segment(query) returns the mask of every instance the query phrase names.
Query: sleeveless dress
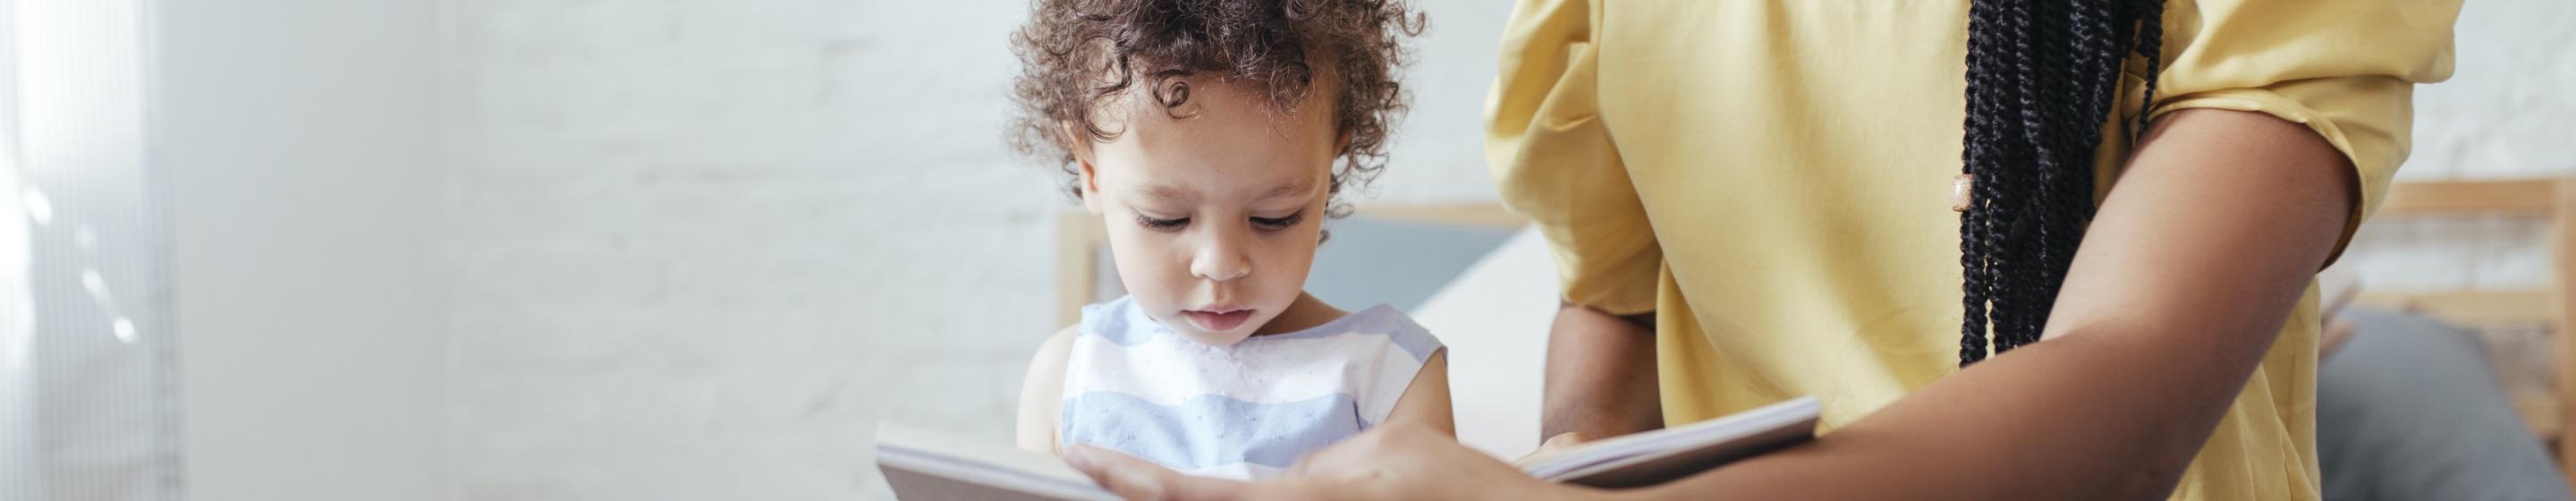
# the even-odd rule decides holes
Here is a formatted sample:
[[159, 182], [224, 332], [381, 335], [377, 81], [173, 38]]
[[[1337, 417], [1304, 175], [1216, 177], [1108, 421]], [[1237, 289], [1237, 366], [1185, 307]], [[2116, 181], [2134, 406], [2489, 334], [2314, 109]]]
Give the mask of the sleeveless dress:
[[1383, 423], [1425, 362], [1444, 346], [1425, 329], [1392, 307], [1380, 305], [1305, 330], [1250, 337], [1232, 346], [1211, 346], [1178, 334], [1140, 311], [1129, 297], [1086, 307], [1068, 358], [1059, 426], [1061, 445], [1088, 444], [1137, 456], [1187, 474], [1243, 479], [1271, 476], [1309, 453]]

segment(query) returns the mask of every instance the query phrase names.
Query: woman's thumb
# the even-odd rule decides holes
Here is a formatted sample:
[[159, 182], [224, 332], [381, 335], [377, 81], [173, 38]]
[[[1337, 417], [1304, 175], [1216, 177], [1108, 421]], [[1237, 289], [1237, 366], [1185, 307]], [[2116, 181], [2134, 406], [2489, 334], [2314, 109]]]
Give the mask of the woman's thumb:
[[1593, 438], [1581, 431], [1561, 433], [1545, 440], [1541, 445], [1541, 449], [1556, 447], [1568, 447], [1591, 441]]

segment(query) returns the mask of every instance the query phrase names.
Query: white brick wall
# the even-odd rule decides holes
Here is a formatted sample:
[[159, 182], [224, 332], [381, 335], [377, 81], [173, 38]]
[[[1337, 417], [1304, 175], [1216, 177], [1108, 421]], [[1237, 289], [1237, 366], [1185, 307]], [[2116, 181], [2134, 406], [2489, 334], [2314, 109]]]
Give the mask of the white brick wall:
[[2419, 89], [2417, 97], [2416, 145], [2400, 176], [2404, 179], [2515, 177], [2576, 174], [2576, 104], [2576, 33], [2576, 3], [2562, 0], [2467, 1], [2456, 31], [2456, 75], [2450, 82]]
[[[2456, 32], [2456, 74], [2451, 81], [2417, 89], [2415, 146], [2398, 180], [2519, 178], [2576, 175], [2576, 92], [2576, 25], [2576, 3], [2559, 0], [2467, 1]], [[2368, 288], [2493, 288], [2530, 287], [2547, 282], [2548, 258], [2540, 226], [2529, 221], [2392, 220], [2366, 228], [2338, 267], [2354, 271]]]
[[[874, 421], [891, 420], [1005, 440], [1023, 358], [1052, 326], [1049, 213], [1064, 207], [1051, 174], [1016, 160], [1001, 143], [1006, 87], [1015, 70], [1005, 39], [1024, 14], [1022, 0], [923, 2], [822, 0], [447, 0], [444, 13], [452, 165], [446, 175], [450, 464], [458, 494], [470, 500], [848, 499], [884, 496], [866, 450]], [[2576, 173], [2576, 55], [2576, 5], [2562, 0], [2473, 1], [2461, 23], [2459, 77], [2419, 93], [2418, 147], [2404, 179]], [[1399, 136], [1395, 165], [1376, 190], [1381, 201], [1489, 200], [1494, 196], [1481, 160], [1478, 124], [1505, 5], [1491, 0], [1422, 1], [1434, 19], [1411, 82], [1419, 104]], [[2410, 235], [2368, 239], [2352, 259], [2374, 283], [2462, 281], [2505, 283], [2529, 277], [2538, 257], [2512, 248], [2534, 239], [2502, 222], [2473, 236], [2498, 241], [2492, 251], [2409, 250], [2403, 245], [2452, 235]]]
[[[1020, 0], [964, 2], [455, 0], [449, 5], [456, 161], [449, 176], [453, 454], [459, 491], [466, 499], [842, 499], [883, 495], [868, 449], [874, 421], [887, 420], [951, 429], [1006, 443], [1021, 367], [1039, 339], [1053, 331], [1050, 213], [1067, 206], [1050, 173], [1009, 155], [1002, 142], [1008, 81], [1018, 70], [1006, 40], [1025, 15]], [[1455, 0], [1427, 4], [1436, 17], [1417, 86], [1449, 90], [1424, 94], [1407, 130], [1381, 199], [1490, 199], [1476, 130], [1502, 13], [1499, 6]]]
[[[446, 343], [442, 240], [443, 98], [436, 0], [225, 0], [221, 1], [143, 1], [148, 37], [149, 180], [167, 195], [151, 213], [168, 218], [168, 251], [171, 334], [177, 338], [184, 498], [197, 501], [428, 501], [452, 499], [446, 439], [447, 367], [439, 353]], [[102, 239], [102, 245], [144, 250]]]
[[1009, 3], [786, 1], [753, 2], [459, 0], [450, 9], [460, 105], [453, 120], [459, 160], [450, 179], [454, 312], [452, 413], [458, 489], [466, 499], [812, 499], [864, 497], [878, 489], [866, 451], [873, 420], [885, 416], [992, 434], [1006, 430], [1012, 364], [1045, 331], [1047, 267], [1045, 213], [1055, 206], [1041, 178], [1011, 163], [995, 142], [1006, 102], [993, 99], [1012, 69], [1002, 47]]

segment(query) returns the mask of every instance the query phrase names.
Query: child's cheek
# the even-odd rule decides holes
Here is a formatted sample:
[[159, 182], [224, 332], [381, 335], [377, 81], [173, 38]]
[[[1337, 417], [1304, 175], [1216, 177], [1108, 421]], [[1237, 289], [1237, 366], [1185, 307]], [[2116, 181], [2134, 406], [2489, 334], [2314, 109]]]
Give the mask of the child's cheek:
[[1319, 225], [1310, 225], [1293, 230], [1297, 232], [1288, 238], [1279, 239], [1272, 250], [1266, 253], [1263, 271], [1264, 286], [1269, 298], [1283, 305], [1292, 302], [1303, 292], [1306, 279], [1311, 273], [1311, 267], [1318, 248], [1317, 242], [1320, 237]]
[[1191, 253], [1185, 246], [1176, 245], [1169, 235], [1142, 228], [1130, 223], [1111, 222], [1108, 230], [1111, 242], [1109, 249], [1121, 286], [1151, 311], [1161, 311], [1175, 307], [1192, 284], [1189, 269]]

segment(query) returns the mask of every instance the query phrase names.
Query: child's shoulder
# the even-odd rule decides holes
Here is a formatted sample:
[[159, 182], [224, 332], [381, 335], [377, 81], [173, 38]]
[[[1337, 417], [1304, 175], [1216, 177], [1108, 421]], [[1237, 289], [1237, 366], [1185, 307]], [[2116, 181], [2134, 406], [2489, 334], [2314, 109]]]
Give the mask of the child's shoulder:
[[1122, 345], [1133, 344], [1139, 337], [1159, 330], [1153, 320], [1145, 316], [1135, 303], [1133, 296], [1122, 296], [1116, 299], [1084, 306], [1075, 325], [1067, 327], [1065, 332], [1060, 334], [1070, 338], [1084, 335], [1101, 336]]
[[1038, 351], [1040, 360], [1051, 358], [1062, 360], [1070, 351], [1080, 332], [1080, 325], [1071, 325], [1063, 328], [1047, 337], [1042, 343]]
[[1424, 335], [1429, 335], [1429, 329], [1416, 322], [1413, 317], [1391, 305], [1382, 304], [1348, 313], [1340, 322], [1347, 328], [1375, 331], [1399, 331]]
[[1060, 412], [1061, 389], [1069, 362], [1072, 345], [1079, 329], [1069, 326], [1048, 337], [1034, 355], [1024, 377], [1017, 422], [1017, 445], [1024, 450], [1053, 453], [1057, 442], [1056, 417]]
[[1414, 354], [1418, 360], [1426, 358], [1443, 347], [1443, 343], [1427, 328], [1402, 311], [1388, 305], [1379, 305], [1352, 312], [1309, 331], [1313, 335], [1351, 335], [1384, 336], [1386, 340]]
[[1080, 329], [1076, 326], [1068, 326], [1049, 336], [1042, 343], [1030, 361], [1028, 372], [1032, 381], [1036, 381], [1042, 376], [1051, 381], [1060, 381], [1070, 362], [1071, 353]]
[[1080, 331], [1078, 326], [1068, 326], [1047, 337], [1033, 355], [1027, 369], [1026, 383], [1035, 387], [1051, 387], [1060, 386], [1071, 363], [1071, 354]]

